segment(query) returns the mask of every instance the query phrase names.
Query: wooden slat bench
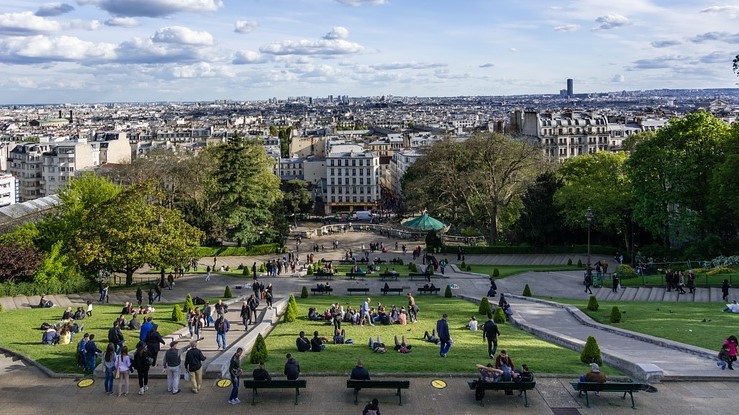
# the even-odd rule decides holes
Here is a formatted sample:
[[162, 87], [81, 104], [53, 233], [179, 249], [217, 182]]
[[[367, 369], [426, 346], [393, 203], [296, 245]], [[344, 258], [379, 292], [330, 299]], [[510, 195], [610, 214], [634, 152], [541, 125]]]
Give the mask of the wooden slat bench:
[[347, 272], [346, 275], [349, 279], [353, 280], [357, 278], [360, 278], [361, 280], [365, 280], [364, 279], [367, 274], [368, 273], [360, 272]]
[[399, 294], [399, 295], [403, 293], [403, 288], [394, 288], [390, 287], [386, 289], [384, 288], [381, 289], [381, 293], [384, 295], [388, 294], [389, 293], [395, 293]]
[[303, 379], [299, 379], [297, 380], [244, 380], [244, 387], [248, 389], [252, 389], [252, 405], [255, 405], [255, 396], [258, 395], [258, 389], [295, 389], [295, 405], [298, 405], [298, 397], [300, 393], [299, 389], [306, 388], [307, 381]]
[[410, 280], [412, 281], [419, 278], [423, 280], [429, 280], [430, 276], [430, 274], [426, 273], [409, 273]]
[[325, 272], [317, 272], [319, 273], [315, 273], [314, 276], [315, 280], [325, 279], [330, 280], [332, 280], [334, 274]]
[[397, 273], [384, 273], [380, 274], [381, 280], [383, 281], [392, 279], [397, 281], [399, 276], [400, 275], [396, 272]]
[[586, 406], [589, 407], [589, 397], [588, 392], [614, 392], [623, 393], [622, 399], [625, 399], [627, 393], [631, 398], [632, 408], [635, 408], [635, 404], [633, 396], [633, 392], [637, 392], [643, 389], [644, 385], [639, 383], [623, 382], [607, 382], [603, 383], [597, 382], [570, 382], [574, 390], [579, 392], [577, 396], [581, 396], [583, 392], [585, 392], [586, 402]]
[[396, 395], [399, 397], [399, 405], [402, 405], [401, 389], [409, 389], [409, 380], [357, 380], [347, 379], [347, 388], [354, 389], [354, 402], [356, 406], [358, 403], [358, 394], [360, 389], [397, 389]]
[[333, 291], [333, 287], [329, 287], [319, 288], [315, 287], [310, 289], [313, 294], [316, 295], [321, 294], [321, 295], [325, 294], [329, 294], [330, 295]]
[[351, 288], [347, 288], [347, 291], [350, 295], [354, 293], [359, 293], [368, 294], [369, 292], [369, 288], [363, 287], [349, 287]]
[[[518, 390], [520, 397], [522, 393], [524, 397], [525, 406], [528, 407], [528, 401], [526, 392], [535, 388], [537, 382], [482, 382], [483, 387], [486, 391], [491, 390], [497, 391], [504, 390]], [[468, 381], [469, 389], [475, 390], [477, 386], [477, 380]], [[480, 401], [483, 406], [484, 405], [483, 401]]]
[[439, 287], [430, 288], [432, 287], [419, 287], [418, 289], [418, 293], [421, 294], [437, 294], [441, 291]]

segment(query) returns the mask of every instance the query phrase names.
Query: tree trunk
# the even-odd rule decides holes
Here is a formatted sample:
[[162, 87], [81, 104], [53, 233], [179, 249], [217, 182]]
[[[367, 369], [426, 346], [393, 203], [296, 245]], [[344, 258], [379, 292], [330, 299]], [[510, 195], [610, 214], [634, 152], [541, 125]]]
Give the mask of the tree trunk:
[[133, 284], [133, 276], [135, 269], [132, 269], [126, 268], [125, 272], [126, 276], [126, 285], [128, 286], [132, 286]]

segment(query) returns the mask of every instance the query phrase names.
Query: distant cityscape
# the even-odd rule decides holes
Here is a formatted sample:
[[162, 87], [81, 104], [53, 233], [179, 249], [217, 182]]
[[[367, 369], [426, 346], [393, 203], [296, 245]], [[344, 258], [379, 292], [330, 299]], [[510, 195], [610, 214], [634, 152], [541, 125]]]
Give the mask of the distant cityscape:
[[[623, 140], [635, 133], [660, 130], [672, 118], [703, 109], [728, 123], [736, 122], [739, 115], [739, 89], [663, 90], [598, 93], [576, 93], [576, 81], [568, 79], [559, 93], [550, 95], [428, 97], [401, 97], [397, 96], [353, 97], [335, 94], [320, 98], [303, 96], [261, 101], [233, 101], [22, 105], [0, 106], [0, 215], [11, 215], [10, 205], [52, 197], [80, 172], [109, 168], [147, 155], [156, 148], [183, 154], [194, 154], [211, 145], [216, 145], [237, 134], [262, 140], [267, 154], [274, 159], [274, 174], [284, 180], [300, 179], [308, 182], [319, 214], [327, 215], [377, 209], [382, 202], [402, 200], [400, 180], [410, 165], [423, 155], [425, 148], [446, 137], [461, 141], [478, 133], [502, 133], [536, 143], [548, 160], [560, 163], [569, 158], [588, 153], [622, 150]], [[275, 132], [289, 128], [286, 144]]]

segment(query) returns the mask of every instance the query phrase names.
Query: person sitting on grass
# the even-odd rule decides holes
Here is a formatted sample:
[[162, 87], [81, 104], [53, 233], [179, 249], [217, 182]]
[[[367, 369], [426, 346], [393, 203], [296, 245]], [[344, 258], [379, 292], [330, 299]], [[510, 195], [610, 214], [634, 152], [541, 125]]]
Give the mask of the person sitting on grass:
[[739, 313], [739, 305], [736, 300], [733, 300], [731, 304], [726, 304], [726, 306], [722, 311], [724, 312]]
[[296, 346], [299, 352], [305, 352], [311, 349], [311, 345], [310, 340], [309, 340], [305, 337], [305, 333], [304, 331], [300, 331], [299, 336], [296, 340]]
[[344, 344], [345, 342], [345, 330], [343, 329], [340, 330], [337, 328], [334, 333], [334, 337], [333, 338], [334, 344]]
[[401, 308], [398, 315], [397, 322], [403, 326], [407, 324], [407, 314], [406, 310], [404, 306], [401, 306]]
[[321, 352], [325, 350], [325, 345], [323, 339], [319, 336], [318, 331], [314, 331], [314, 335], [310, 342], [311, 346], [311, 351], [314, 352]]
[[477, 331], [478, 327], [478, 321], [477, 321], [475, 316], [471, 316], [471, 318], [467, 325], [468, 329], [472, 331]]
[[406, 341], [404, 334], [401, 338], [401, 340], [399, 343], [398, 338], [396, 334], [394, 337], [394, 344], [395, 342], [394, 350], [395, 350], [401, 353], [410, 353], [411, 351], [412, 346], [407, 344]]

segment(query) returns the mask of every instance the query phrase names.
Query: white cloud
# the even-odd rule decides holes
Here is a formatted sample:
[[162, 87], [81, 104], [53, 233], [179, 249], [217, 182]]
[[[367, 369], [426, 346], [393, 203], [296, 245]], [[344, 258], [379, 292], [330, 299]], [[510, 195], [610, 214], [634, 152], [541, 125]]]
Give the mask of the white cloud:
[[325, 35], [324, 34], [323, 39], [331, 40], [334, 39], [347, 39], [349, 36], [349, 30], [344, 27], [338, 26], [337, 27], [333, 27], [331, 31]]
[[616, 83], [623, 83], [625, 82], [625, 78], [624, 75], [620, 74], [616, 74], [611, 78], [611, 82]]
[[448, 69], [439, 69], [434, 72], [434, 77], [440, 79], [449, 80], [462, 79], [466, 79], [470, 77], [470, 75], [466, 73], [458, 74], [451, 73]]
[[52, 62], [75, 61], [109, 60], [115, 57], [114, 49], [116, 45], [104, 43], [95, 43], [81, 40], [78, 38], [69, 36], [49, 37], [41, 35], [26, 37], [12, 37], [0, 40], [0, 61], [8, 63], [16, 63], [23, 64]]
[[183, 12], [201, 13], [206, 12], [213, 12], [223, 7], [223, 0], [77, 0], [78, 4], [83, 5], [94, 5], [110, 13], [111, 15], [121, 17], [164, 17]]
[[571, 32], [580, 29], [580, 26], [576, 24], [565, 24], [567, 25], [562, 25], [554, 27], [553, 30], [554, 30], [558, 32]]
[[710, 41], [720, 41], [733, 44], [739, 43], [739, 33], [735, 33], [733, 34], [725, 32], [707, 32], [690, 38], [690, 41], [694, 43], [704, 43]]
[[655, 48], [662, 48], [680, 45], [682, 42], [675, 40], [665, 40], [663, 41], [655, 41], [651, 42], [651, 46]]
[[167, 68], [167, 72], [171, 75], [172, 78], [202, 78], [231, 77], [235, 75], [230, 68], [220, 65], [215, 65], [205, 62], [199, 62], [191, 65], [184, 65], [172, 66], [171, 68]]
[[137, 38], [119, 44], [115, 49], [116, 54], [115, 61], [122, 63], [147, 64], [176, 63], [186, 63], [195, 62], [203, 60], [199, 48], [184, 44], [172, 43], [154, 42], [152, 38]]
[[417, 69], [424, 69], [446, 67], [448, 64], [440, 63], [424, 63], [410, 62], [408, 63], [394, 63], [380, 64], [370, 65], [371, 68], [378, 70], [388, 70]]
[[479, 68], [491, 68], [495, 66], [493, 63], [486, 63], [479, 65]]
[[598, 17], [595, 21], [601, 24], [597, 27], [592, 30], [607, 30], [616, 28], [624, 26], [631, 24], [630, 20], [626, 17], [621, 15], [614, 14], [607, 15]]
[[373, 5], [378, 5], [387, 4], [389, 0], [335, 0], [341, 3], [347, 5], [356, 7], [362, 5], [368, 4]]
[[720, 6], [713, 6], [700, 10], [700, 13], [708, 13], [723, 14], [727, 15], [732, 18], [739, 16], [739, 5], [724, 5]]
[[716, 51], [706, 55], [699, 58], [700, 62], [705, 63], [711, 64], [712, 63], [716, 63], [731, 62], [735, 55], [731, 53]]
[[252, 32], [258, 25], [256, 21], [250, 21], [238, 20], [236, 21], [235, 22], [235, 27], [234, 32], [243, 34]]
[[337, 55], [352, 54], [360, 52], [364, 49], [361, 45], [342, 39], [322, 39], [318, 40], [305, 40], [274, 42], [270, 44], [260, 47], [260, 52], [268, 54], [279, 55]]
[[131, 17], [115, 17], [105, 21], [104, 24], [108, 26], [117, 27], [122, 27], [129, 28], [138, 26], [139, 22], [135, 19]]
[[19, 13], [10, 13], [0, 14], [0, 33], [6, 33], [19, 35], [44, 33], [57, 31], [61, 29], [61, 24], [55, 21], [51, 20], [35, 15], [31, 12], [23, 12]]
[[512, 47], [508, 50], [514, 53], [518, 52], [518, 49], [514, 47]]
[[97, 20], [85, 21], [87, 20], [73, 20], [63, 25], [65, 28], [81, 30], [85, 30], [92, 31], [98, 30], [102, 27], [102, 23]]
[[264, 63], [267, 60], [259, 52], [248, 50], [243, 51], [237, 51], [234, 55], [232, 62], [232, 64], [238, 65]]
[[213, 35], [205, 31], [197, 31], [181, 26], [172, 26], [159, 29], [152, 37], [152, 41], [159, 43], [167, 43], [198, 46], [208, 46], [214, 43]]
[[58, 16], [72, 11], [76, 8], [68, 4], [57, 2], [51, 3], [42, 4], [35, 13], [36, 16], [47, 16], [45, 17], [54, 16]]

